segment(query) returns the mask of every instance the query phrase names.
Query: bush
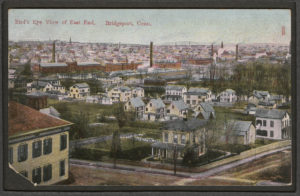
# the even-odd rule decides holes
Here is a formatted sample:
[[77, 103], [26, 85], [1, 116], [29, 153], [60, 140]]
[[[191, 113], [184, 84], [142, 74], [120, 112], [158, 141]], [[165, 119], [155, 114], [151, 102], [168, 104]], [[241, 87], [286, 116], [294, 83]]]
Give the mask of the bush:
[[213, 147], [213, 148], [218, 149], [223, 151], [227, 151], [233, 153], [239, 154], [244, 151], [251, 149], [251, 146], [250, 145], [236, 144], [225, 144], [221, 145], [218, 145]]
[[100, 161], [104, 155], [105, 156], [108, 155], [108, 152], [96, 149], [80, 148], [75, 148], [75, 150], [71, 153], [71, 157], [74, 158], [83, 159], [87, 160]]

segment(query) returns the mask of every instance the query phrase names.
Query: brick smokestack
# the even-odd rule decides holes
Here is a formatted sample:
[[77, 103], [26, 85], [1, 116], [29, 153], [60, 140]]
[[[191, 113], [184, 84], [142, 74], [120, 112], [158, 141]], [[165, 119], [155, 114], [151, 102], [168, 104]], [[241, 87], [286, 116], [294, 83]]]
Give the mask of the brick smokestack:
[[153, 65], [153, 42], [150, 42], [150, 67], [154, 66]]
[[53, 41], [52, 55], [52, 61], [50, 62], [54, 63], [55, 61], [55, 41]]
[[238, 51], [238, 44], [236, 44], [236, 60], [238, 60], [238, 54], [239, 56]]
[[221, 48], [223, 48], [223, 40], [221, 43]]
[[211, 57], [213, 57], [214, 53], [214, 47], [212, 43], [211, 48]]

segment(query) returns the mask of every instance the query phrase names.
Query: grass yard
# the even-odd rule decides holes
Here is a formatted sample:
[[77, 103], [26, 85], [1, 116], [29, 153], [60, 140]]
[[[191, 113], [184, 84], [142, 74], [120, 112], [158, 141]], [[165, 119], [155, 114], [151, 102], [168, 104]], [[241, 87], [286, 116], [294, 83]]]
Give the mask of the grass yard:
[[60, 101], [53, 99], [48, 99], [48, 106], [52, 106], [58, 110], [61, 114], [62, 118], [66, 120], [71, 120], [74, 115], [78, 115], [81, 113], [79, 112], [87, 113], [89, 116], [90, 122], [96, 122], [97, 120], [97, 116], [100, 114], [104, 113], [108, 115], [110, 115], [112, 110], [111, 111], [112, 106], [108, 105], [104, 105], [96, 104], [81, 102], [72, 102]]
[[[76, 149], [72, 154], [72, 157], [82, 159], [90, 160], [99, 161], [99, 160], [106, 161], [111, 159], [110, 154], [111, 145], [112, 140], [108, 140], [106, 141], [93, 144], [89, 144], [84, 146], [80, 149]], [[117, 158], [122, 159], [123, 159], [135, 161], [139, 161], [144, 158], [150, 155], [151, 153], [151, 144], [146, 142], [140, 141], [135, 140], [131, 138], [127, 139], [121, 139], [121, 148], [122, 150], [120, 156]]]
[[251, 115], [244, 114], [237, 112], [236, 112], [229, 108], [224, 107], [220, 107], [216, 106], [214, 107], [216, 114], [216, 118], [219, 119], [225, 119], [225, 116], [227, 120], [231, 120], [233, 119], [235, 120], [250, 121], [254, 122], [255, 121], [255, 117]]

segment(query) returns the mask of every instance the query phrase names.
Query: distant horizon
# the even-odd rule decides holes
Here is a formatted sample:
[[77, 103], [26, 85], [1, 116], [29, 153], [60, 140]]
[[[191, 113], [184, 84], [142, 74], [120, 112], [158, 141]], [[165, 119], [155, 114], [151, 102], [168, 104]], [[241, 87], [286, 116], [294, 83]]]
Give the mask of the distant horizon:
[[115, 9], [10, 9], [8, 13], [9, 41], [17, 41], [26, 40], [30, 41], [64, 40], [68, 41], [71, 36], [73, 42], [92, 43], [128, 43], [146, 45], [151, 41], [158, 44], [188, 41], [200, 43], [230, 43], [234, 44], [239, 43], [258, 43], [289, 44], [291, 39], [291, 17], [289, 9], [191, 9]]
[[[138, 43], [131, 43], [113, 42], [88, 42], [72, 41], [72, 43], [82, 43], [101, 44], [114, 44], [116, 45], [120, 43], [122, 45], [144, 45], [146, 46], [150, 44], [150, 41], [149, 44], [143, 43], [144, 44]], [[265, 44], [276, 45], [288, 45], [291, 43], [253, 43], [229, 43], [223, 42], [224, 45], [237, 45], [235, 44], [242, 45], [261, 45]], [[54, 41], [64, 42], [68, 43], [70, 41], [68, 40], [62, 40], [57, 39], [53, 40], [9, 40], [9, 42], [46, 42], [50, 42], [52, 43]], [[165, 45], [174, 46], [175, 44], [176, 43], [176, 45], [190, 45], [187, 43], [188, 44], [184, 44], [178, 43], [181, 42], [188, 42], [190, 41], [179, 41], [177, 44], [177, 42], [169, 43], [157, 43], [153, 42], [153, 45]], [[208, 42], [196, 43], [195, 42], [190, 44], [191, 46], [204, 45], [209, 45], [213, 44], [214, 46], [221, 45], [221, 41], [220, 43], [210, 43]], [[192, 41], [189, 42], [193, 42], [194, 41]]]

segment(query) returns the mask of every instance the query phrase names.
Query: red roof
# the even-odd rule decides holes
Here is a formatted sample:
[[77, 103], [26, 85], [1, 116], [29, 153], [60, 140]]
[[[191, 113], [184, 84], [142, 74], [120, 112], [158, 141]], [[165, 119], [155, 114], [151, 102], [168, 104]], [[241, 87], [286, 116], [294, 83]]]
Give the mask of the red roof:
[[59, 126], [66, 125], [70, 125], [71, 123], [70, 122], [55, 118], [48, 115], [42, 113], [37, 110], [13, 101], [8, 102], [8, 136], [12, 136], [16, 134], [24, 133], [32, 131], [39, 129], [49, 128]]

